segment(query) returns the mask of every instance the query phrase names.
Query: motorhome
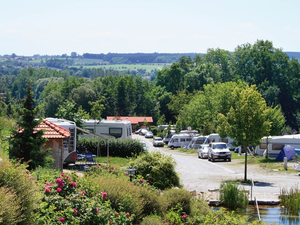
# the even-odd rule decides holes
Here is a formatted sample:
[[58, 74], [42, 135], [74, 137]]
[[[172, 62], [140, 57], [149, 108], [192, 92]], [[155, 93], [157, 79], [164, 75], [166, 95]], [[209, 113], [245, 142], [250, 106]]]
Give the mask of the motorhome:
[[262, 140], [260, 145], [256, 147], [256, 154], [260, 156], [262, 156], [266, 153], [266, 149], [268, 149], [268, 157], [272, 158], [276, 158], [280, 152], [283, 148], [285, 146], [289, 145], [295, 148], [296, 152], [300, 149], [300, 134], [296, 134], [294, 135], [273, 136], [265, 137]]
[[131, 123], [130, 121], [114, 120], [100, 120], [102, 121], [96, 120], [83, 120], [83, 125], [85, 130], [88, 130], [91, 134], [84, 134], [79, 136], [82, 137], [94, 137], [92, 134], [96, 134], [100, 136], [110, 138], [108, 137], [126, 139], [132, 139], [132, 128]]
[[192, 139], [194, 135], [192, 134], [177, 134], [173, 135], [168, 143], [168, 147], [170, 147], [172, 149], [181, 147], [183, 148], [189, 144]]
[[235, 141], [235, 140], [229, 137], [221, 138], [218, 133], [216, 133], [208, 135], [205, 141], [204, 140], [204, 144], [208, 144], [214, 142], [222, 142], [226, 143], [230, 150], [232, 151], [236, 148], [232, 145]]
[[188, 143], [187, 149], [198, 149], [200, 146], [201, 145], [203, 144], [205, 140], [208, 136], [204, 136], [200, 135], [201, 136], [194, 136], [189, 144]]
[[45, 119], [57, 125], [70, 131], [70, 139], [68, 140], [64, 140], [63, 145], [62, 156], [63, 160], [63, 164], [65, 164], [74, 163], [76, 158], [76, 154], [75, 157], [73, 156], [76, 152], [76, 140], [77, 130], [75, 122], [64, 119], [52, 118], [47, 118]]
[[170, 133], [167, 133], [166, 127], [164, 132], [166, 132], [165, 137], [164, 135], [163, 141], [165, 144], [169, 144], [168, 143], [172, 137], [172, 136], [176, 134], [175, 130], [170, 130]]

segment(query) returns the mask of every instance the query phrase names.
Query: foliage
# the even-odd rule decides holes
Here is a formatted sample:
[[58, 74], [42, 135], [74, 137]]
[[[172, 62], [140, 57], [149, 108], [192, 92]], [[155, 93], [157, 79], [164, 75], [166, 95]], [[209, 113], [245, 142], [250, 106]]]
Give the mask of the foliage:
[[282, 189], [280, 191], [280, 198], [281, 204], [285, 207], [286, 211], [293, 214], [298, 216], [300, 211], [300, 191], [298, 186], [296, 187], [291, 187], [290, 190]]
[[[249, 145], [259, 145], [262, 137], [268, 135], [270, 128], [271, 123], [267, 120], [268, 110], [265, 101], [257, 91], [256, 86], [250, 86], [243, 90], [235, 89], [232, 94], [233, 98], [233, 104], [228, 113], [226, 114], [218, 114], [218, 124], [217, 130], [221, 137], [229, 136], [236, 141], [235, 146], [244, 146], [245, 150]], [[245, 154], [245, 169], [244, 180], [247, 180], [247, 154]]]
[[[143, 153], [144, 151], [142, 143], [136, 140], [132, 139], [109, 139], [109, 156], [128, 157], [129, 157]], [[79, 138], [77, 141], [77, 146], [85, 146], [88, 150], [90, 152], [97, 155], [97, 149], [99, 145], [99, 150], [98, 155], [105, 156], [107, 156], [107, 141], [103, 139], [99, 138]]]
[[139, 156], [128, 164], [133, 167], [137, 170], [136, 173], [138, 175], [140, 175], [149, 181], [151, 185], [152, 185], [160, 189], [165, 189], [173, 187], [179, 187], [180, 183], [179, 175], [175, 172], [175, 161], [171, 156], [165, 155], [159, 152], [151, 152]]
[[51, 163], [50, 150], [43, 150], [42, 147], [46, 144], [46, 139], [42, 137], [43, 135], [43, 130], [36, 130], [37, 125], [42, 121], [40, 120], [36, 120], [35, 117], [37, 114], [38, 108], [35, 108], [34, 103], [32, 88], [30, 78], [33, 72], [33, 68], [29, 68], [28, 71], [29, 75], [29, 79], [27, 85], [26, 94], [26, 98], [22, 102], [22, 108], [20, 112], [20, 120], [18, 121], [19, 129], [15, 132], [11, 141], [11, 146], [9, 152], [9, 158], [14, 159], [21, 160], [21, 162], [28, 162], [28, 169], [33, 169], [40, 165], [45, 167]]
[[174, 188], [170, 189], [164, 190], [163, 194], [163, 198], [164, 198], [167, 204], [167, 209], [169, 210], [180, 207], [181, 211], [180, 213], [185, 213], [190, 214], [191, 210], [190, 205], [191, 207], [192, 196], [190, 192], [183, 189]]
[[141, 221], [141, 225], [164, 225], [163, 221], [159, 216], [155, 215], [150, 215], [145, 217], [144, 216], [142, 223]]
[[[38, 202], [40, 198], [39, 192], [35, 182], [34, 183], [33, 177], [27, 170], [25, 165], [18, 163], [14, 164], [9, 161], [6, 157], [2, 157], [2, 162], [0, 165], [0, 194], [1, 196], [5, 195], [5, 197], [1, 198], [0, 209], [0, 222], [2, 219], [4, 224], [30, 224], [35, 215], [35, 213], [38, 208]], [[8, 213], [12, 215], [9, 215], [6, 214], [7, 210], [12, 210]], [[12, 223], [5, 223], [4, 221], [9, 221]]]
[[230, 181], [226, 182], [222, 182], [220, 186], [220, 200], [222, 204], [226, 207], [234, 210], [238, 208], [242, 208], [244, 209], [246, 208], [248, 204], [247, 193], [243, 190], [239, 190], [238, 185], [238, 183]]

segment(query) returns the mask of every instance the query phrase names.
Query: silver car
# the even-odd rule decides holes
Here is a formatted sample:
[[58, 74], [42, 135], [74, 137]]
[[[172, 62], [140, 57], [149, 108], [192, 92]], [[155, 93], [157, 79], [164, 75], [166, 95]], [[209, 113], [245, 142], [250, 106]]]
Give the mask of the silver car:
[[153, 138], [153, 133], [150, 131], [149, 131], [145, 134], [145, 138]]
[[226, 143], [222, 142], [213, 142], [209, 144], [208, 155], [208, 160], [211, 161], [215, 161], [217, 159], [224, 159], [224, 161], [229, 160], [227, 161], [231, 161], [231, 153]]
[[198, 149], [198, 158], [205, 159], [203, 158], [208, 158], [208, 153], [209, 145], [207, 144], [202, 144]]
[[154, 138], [153, 139], [153, 146], [156, 147], [160, 147], [158, 146], [164, 147], [164, 143], [161, 137], [156, 137]]

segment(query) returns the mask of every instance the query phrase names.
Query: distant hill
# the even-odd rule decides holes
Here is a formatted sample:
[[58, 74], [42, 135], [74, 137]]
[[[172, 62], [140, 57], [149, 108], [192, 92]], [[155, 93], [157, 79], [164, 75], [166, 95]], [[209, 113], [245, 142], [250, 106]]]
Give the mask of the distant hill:
[[300, 61], [300, 52], [285, 52], [289, 57], [290, 59], [294, 58], [299, 60], [297, 61]]

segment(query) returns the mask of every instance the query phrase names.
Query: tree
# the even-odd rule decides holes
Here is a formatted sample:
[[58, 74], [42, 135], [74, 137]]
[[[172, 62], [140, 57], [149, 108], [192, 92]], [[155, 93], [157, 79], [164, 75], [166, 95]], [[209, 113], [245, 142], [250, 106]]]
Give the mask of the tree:
[[9, 151], [9, 158], [19, 160], [23, 163], [28, 163], [28, 170], [34, 169], [39, 166], [45, 166], [51, 163], [49, 159], [50, 150], [42, 150], [42, 147], [46, 144], [46, 139], [42, 137], [43, 135], [43, 130], [37, 130], [33, 129], [42, 121], [40, 120], [36, 120], [35, 116], [36, 116], [39, 108], [35, 108], [34, 103], [32, 88], [32, 86], [30, 78], [34, 69], [28, 68], [29, 77], [28, 79], [26, 91], [26, 97], [21, 101], [23, 106], [20, 112], [20, 119], [18, 123], [19, 129], [15, 132], [11, 141], [11, 147]]
[[[236, 88], [232, 93], [234, 99], [233, 104], [229, 111], [226, 115], [220, 113], [218, 116], [218, 124], [217, 130], [221, 137], [225, 137], [228, 136], [236, 140], [236, 146], [243, 146], [246, 150], [249, 145], [259, 145], [262, 137], [268, 135], [270, 130], [271, 124], [268, 120], [268, 109], [265, 101], [262, 97], [257, 90], [256, 86], [247, 87], [243, 90]], [[247, 154], [245, 154], [245, 160], [244, 181], [247, 181]]]

